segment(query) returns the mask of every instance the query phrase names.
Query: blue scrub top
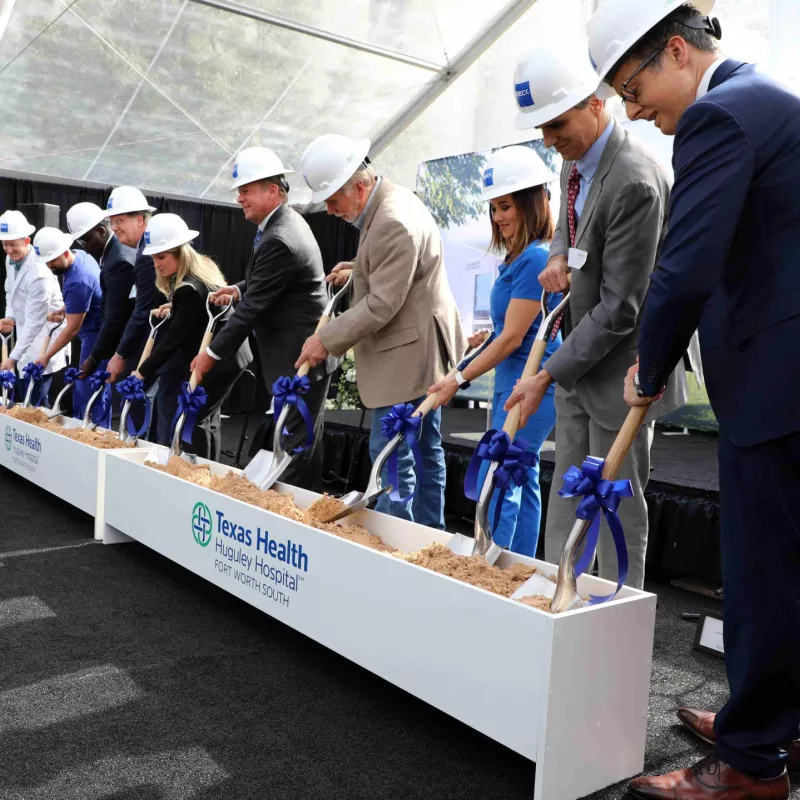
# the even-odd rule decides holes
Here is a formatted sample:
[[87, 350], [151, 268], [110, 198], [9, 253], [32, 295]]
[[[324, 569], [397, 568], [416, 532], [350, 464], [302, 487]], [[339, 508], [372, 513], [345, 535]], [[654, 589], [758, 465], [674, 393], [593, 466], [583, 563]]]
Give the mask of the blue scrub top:
[[101, 315], [102, 291], [100, 285], [100, 269], [94, 258], [84, 251], [76, 249], [74, 264], [64, 273], [63, 288], [63, 298], [67, 314], [86, 314], [79, 334], [82, 339], [87, 335], [97, 333], [100, 329], [102, 321]]
[[[542, 287], [537, 278], [546, 266], [549, 256], [549, 245], [537, 240], [527, 246], [523, 252], [512, 262], [501, 265], [498, 276], [492, 288], [490, 300], [490, 313], [493, 324], [495, 335], [499, 336], [503, 330], [508, 307], [512, 299], [541, 301]], [[520, 347], [498, 365], [495, 370], [495, 391], [509, 391], [521, 376], [542, 320], [541, 312], [533, 322]], [[560, 331], [555, 340], [548, 343], [544, 361], [558, 349], [562, 341]], [[551, 308], [561, 299], [560, 295], [554, 299]]]

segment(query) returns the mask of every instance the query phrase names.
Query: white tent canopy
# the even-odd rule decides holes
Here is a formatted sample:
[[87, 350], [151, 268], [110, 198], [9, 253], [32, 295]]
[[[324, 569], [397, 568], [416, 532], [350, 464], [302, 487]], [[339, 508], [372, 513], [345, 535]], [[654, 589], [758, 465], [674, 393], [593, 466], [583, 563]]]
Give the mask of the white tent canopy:
[[[249, 6], [229, 0], [23, 0], [0, 0], [0, 27], [8, 19], [0, 60], [0, 169], [112, 184], [130, 183], [150, 191], [229, 201], [231, 157], [245, 145], [266, 145], [295, 167], [305, 146], [319, 133], [334, 132], [372, 139], [381, 171], [411, 186], [419, 163], [430, 158], [507, 144], [529, 138], [529, 132], [515, 131], [512, 75], [517, 56], [541, 38], [577, 31], [594, 0], [348, 0], [248, 0]], [[796, 0], [718, 0], [726, 52], [752, 61], [769, 55], [769, 67], [790, 82], [800, 75], [794, 45], [800, 25]], [[293, 201], [308, 199], [300, 176], [293, 175]], [[668, 160], [668, 142], [652, 137], [663, 151]]]

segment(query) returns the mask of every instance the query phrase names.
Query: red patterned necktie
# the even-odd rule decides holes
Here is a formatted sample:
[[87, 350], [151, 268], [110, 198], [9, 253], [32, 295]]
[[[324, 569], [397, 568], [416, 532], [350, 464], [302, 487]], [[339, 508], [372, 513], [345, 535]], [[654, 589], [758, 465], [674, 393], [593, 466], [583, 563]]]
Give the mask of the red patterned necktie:
[[567, 195], [568, 203], [568, 218], [570, 241], [570, 246], [574, 248], [576, 240], [576, 231], [577, 227], [575, 209], [576, 202], [580, 189], [580, 182], [582, 177], [578, 171], [577, 162], [574, 163], [568, 179]]

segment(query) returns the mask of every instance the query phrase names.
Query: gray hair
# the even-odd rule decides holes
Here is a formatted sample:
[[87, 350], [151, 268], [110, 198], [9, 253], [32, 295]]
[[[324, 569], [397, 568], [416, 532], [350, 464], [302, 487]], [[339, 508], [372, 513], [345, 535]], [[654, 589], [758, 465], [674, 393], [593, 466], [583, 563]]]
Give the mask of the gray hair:
[[374, 170], [370, 165], [362, 164], [361, 166], [342, 187], [343, 191], [348, 191], [359, 183], [363, 184], [365, 188], [370, 188], [376, 182], [377, 178]]

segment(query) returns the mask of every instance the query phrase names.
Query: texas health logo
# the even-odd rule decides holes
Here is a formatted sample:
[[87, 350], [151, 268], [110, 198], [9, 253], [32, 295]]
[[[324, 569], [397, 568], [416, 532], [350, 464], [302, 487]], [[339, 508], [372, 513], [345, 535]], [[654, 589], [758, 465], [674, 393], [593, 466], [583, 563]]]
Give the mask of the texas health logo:
[[212, 536], [212, 519], [210, 510], [207, 505], [201, 502], [197, 502], [193, 509], [191, 522], [193, 538], [198, 545], [202, 547], [206, 547], [210, 544]]
[[6, 450], [10, 451], [12, 447], [12, 441], [13, 441], [11, 425], [7, 425], [5, 429], [4, 439], [5, 443]]

